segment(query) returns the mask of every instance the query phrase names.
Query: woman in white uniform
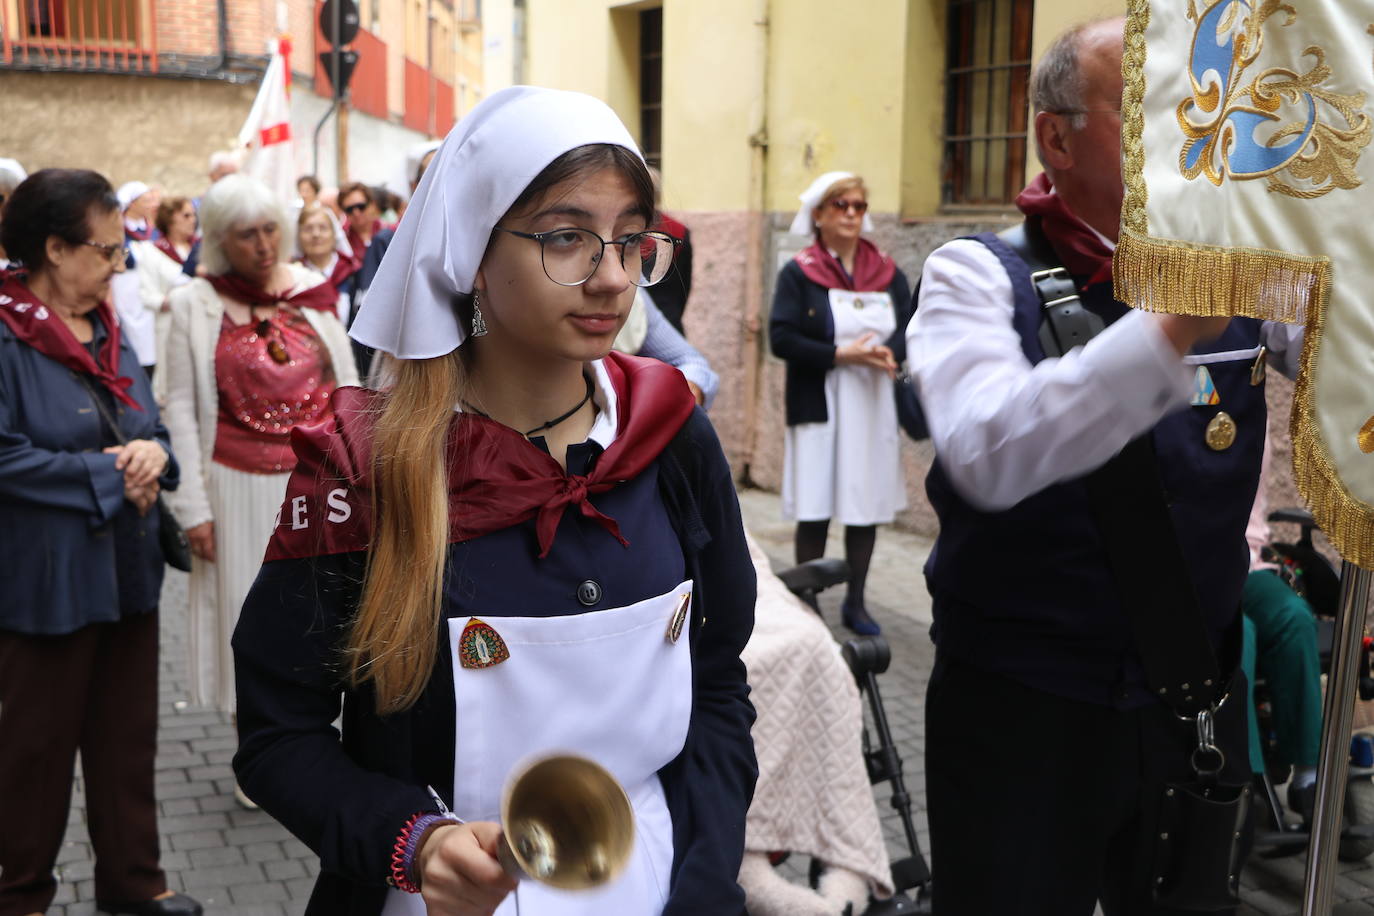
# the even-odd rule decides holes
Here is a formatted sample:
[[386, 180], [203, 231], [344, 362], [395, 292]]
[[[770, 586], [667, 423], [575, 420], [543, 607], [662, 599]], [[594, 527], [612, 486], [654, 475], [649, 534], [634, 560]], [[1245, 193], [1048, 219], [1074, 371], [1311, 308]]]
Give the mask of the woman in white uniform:
[[790, 231], [813, 236], [815, 241], [779, 271], [769, 327], [772, 352], [786, 362], [786, 430], [783, 489], [783, 516], [797, 520], [795, 555], [798, 564], [823, 556], [830, 519], [837, 518], [845, 527], [845, 552], [852, 571], [842, 609], [843, 624], [862, 635], [881, 631], [865, 607], [864, 590], [878, 524], [888, 523], [906, 506], [892, 380], [906, 353], [903, 335], [910, 299], [908, 282], [893, 260], [860, 234], [872, 226], [867, 216], [867, 193], [862, 178], [844, 171], [822, 174], [800, 197], [802, 204]]
[[[755, 583], [728, 464], [680, 372], [659, 362], [609, 352], [636, 292], [666, 275], [675, 245], [653, 230], [653, 184], [628, 132], [604, 103], [577, 93], [516, 87], [492, 95], [463, 119], [440, 147], [398, 228], [351, 330], [355, 339], [388, 355], [388, 390], [339, 389], [331, 423], [296, 434], [297, 463], [264, 564], [234, 634], [241, 744], [233, 764], [244, 791], [319, 854], [323, 865], [307, 914], [512, 914], [541, 915], [744, 913], [738, 874], [756, 769], [742, 650], [752, 629]], [[524, 762], [556, 750], [587, 756], [616, 776], [634, 809], [635, 843], [623, 873], [600, 888], [572, 893], [509, 877], [497, 860], [503, 786]]]

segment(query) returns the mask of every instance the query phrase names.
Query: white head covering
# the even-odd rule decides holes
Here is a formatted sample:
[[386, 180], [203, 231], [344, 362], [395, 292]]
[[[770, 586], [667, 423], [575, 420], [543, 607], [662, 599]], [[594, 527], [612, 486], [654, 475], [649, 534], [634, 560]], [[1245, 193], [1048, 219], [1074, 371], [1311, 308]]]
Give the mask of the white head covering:
[[0, 157], [0, 170], [11, 174], [16, 179], [15, 184], [22, 183], [27, 177], [27, 173], [16, 159]]
[[431, 140], [410, 147], [407, 151], [405, 164], [406, 172], [406, 181], [404, 193], [408, 195], [411, 191], [411, 186], [417, 183], [416, 175], [421, 162], [428, 153], [438, 149], [443, 141], [437, 140]]
[[[789, 228], [791, 234], [812, 237], [814, 228], [812, 213], [832, 186], [840, 181], [856, 177], [852, 172], [835, 171], [822, 174], [798, 197], [802, 204]], [[874, 229], [870, 216], [865, 212], [862, 224], [862, 231], [871, 233]]]
[[442, 143], [395, 232], [349, 334], [360, 343], [403, 359], [434, 358], [454, 351], [467, 337], [452, 309], [454, 297], [470, 293], [494, 226], [539, 173], [564, 152], [589, 144], [615, 144], [640, 154], [628, 131], [605, 102], [580, 93], [516, 85], [490, 95], [457, 124]]
[[141, 196], [149, 191], [150, 187], [142, 181], [130, 181], [120, 186], [116, 192], [121, 211], [127, 210], [130, 205]]

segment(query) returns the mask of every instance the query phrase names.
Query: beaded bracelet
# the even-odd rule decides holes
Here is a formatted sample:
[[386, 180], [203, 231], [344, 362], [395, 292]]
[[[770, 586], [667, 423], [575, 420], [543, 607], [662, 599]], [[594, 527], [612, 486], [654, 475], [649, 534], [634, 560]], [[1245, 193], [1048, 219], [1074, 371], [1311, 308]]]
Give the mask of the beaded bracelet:
[[449, 811], [441, 813], [415, 813], [406, 823], [398, 835], [393, 846], [389, 883], [406, 893], [419, 893], [421, 889], [414, 871], [415, 858], [420, 842], [429, 830], [441, 822], [463, 823], [458, 817]]

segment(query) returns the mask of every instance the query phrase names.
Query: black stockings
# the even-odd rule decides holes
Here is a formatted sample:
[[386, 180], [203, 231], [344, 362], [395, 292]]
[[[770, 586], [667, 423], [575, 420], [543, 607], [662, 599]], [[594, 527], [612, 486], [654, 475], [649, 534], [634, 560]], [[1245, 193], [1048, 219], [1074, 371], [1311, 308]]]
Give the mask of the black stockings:
[[[876, 538], [876, 525], [863, 526], [845, 526], [844, 541], [845, 555], [850, 567], [850, 577], [845, 604], [861, 608], [863, 604], [865, 586]], [[794, 550], [796, 564], [800, 564], [824, 556], [829, 520], [797, 522]]]

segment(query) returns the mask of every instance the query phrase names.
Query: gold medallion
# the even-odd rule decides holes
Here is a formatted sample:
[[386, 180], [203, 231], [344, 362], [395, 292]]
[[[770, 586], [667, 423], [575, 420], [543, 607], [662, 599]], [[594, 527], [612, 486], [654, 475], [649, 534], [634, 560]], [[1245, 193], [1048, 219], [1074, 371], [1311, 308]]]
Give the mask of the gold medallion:
[[670, 644], [675, 644], [680, 637], [686, 621], [691, 599], [690, 593], [685, 593], [680, 596], [679, 603], [669, 622], [665, 637]]
[[1362, 427], [1358, 433], [1357, 440], [1361, 452], [1367, 454], [1374, 452], [1374, 417], [1371, 417]]
[[1237, 433], [1237, 427], [1232, 417], [1224, 411], [1218, 411], [1206, 427], [1205, 440], [1208, 447], [1216, 451], [1224, 451], [1234, 444]]
[[1259, 353], [1250, 370], [1250, 386], [1258, 386], [1264, 382], [1267, 360], [1267, 347], [1261, 346]]

